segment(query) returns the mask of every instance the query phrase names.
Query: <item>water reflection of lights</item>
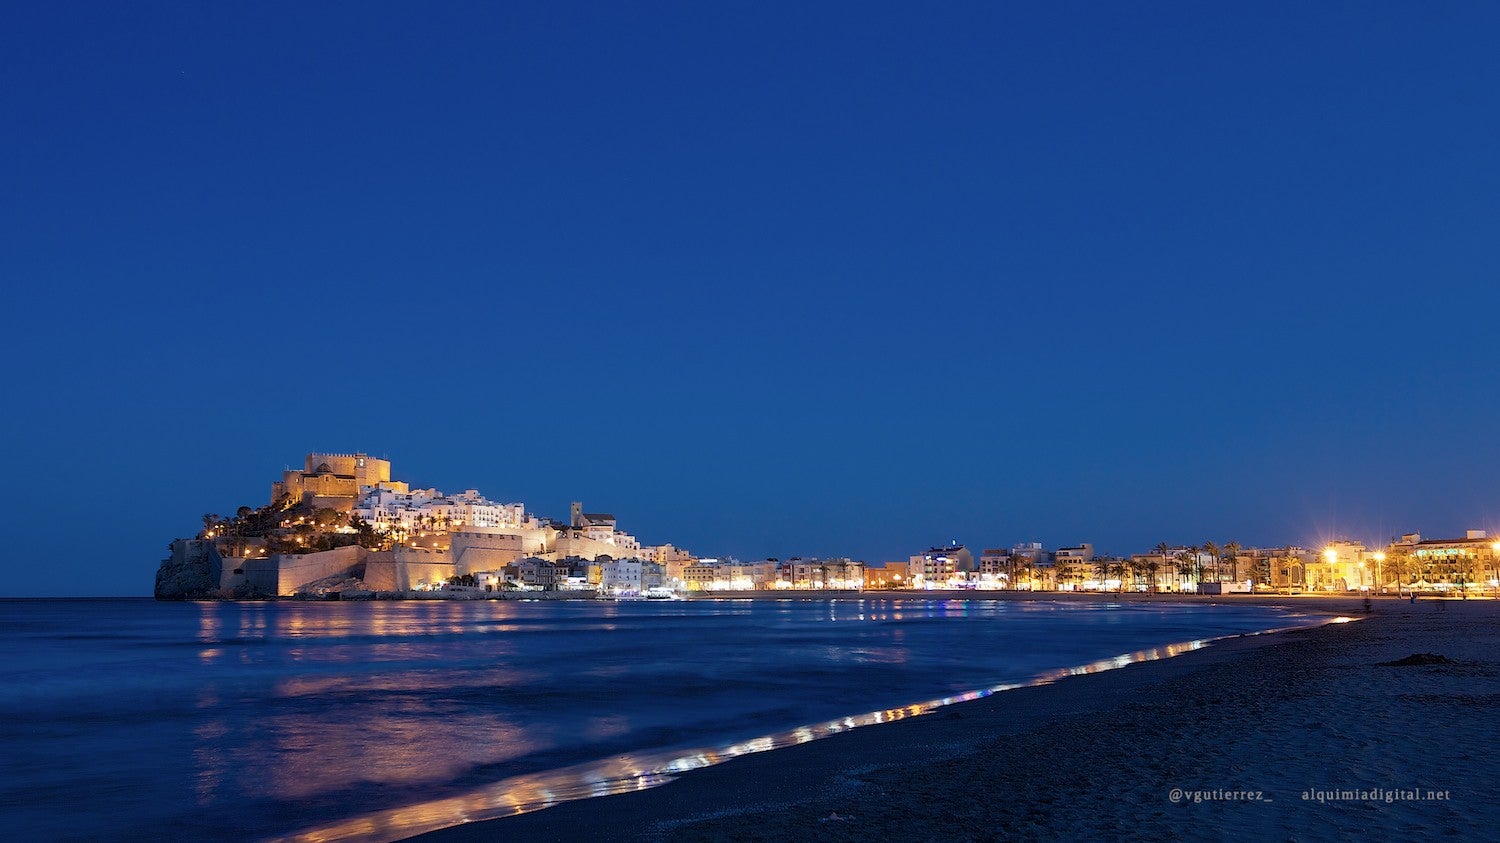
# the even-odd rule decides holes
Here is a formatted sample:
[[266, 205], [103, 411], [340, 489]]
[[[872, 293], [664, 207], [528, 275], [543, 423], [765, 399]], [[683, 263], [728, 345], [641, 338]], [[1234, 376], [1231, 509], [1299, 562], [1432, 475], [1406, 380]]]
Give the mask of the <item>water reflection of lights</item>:
[[206, 643], [219, 643], [219, 631], [222, 625], [217, 604], [206, 602], [197, 603], [199, 610], [199, 641]]
[[[1067, 677], [1097, 673], [1199, 650], [1218, 639], [1200, 639], [1157, 647], [1039, 674], [1025, 681], [994, 686], [901, 707], [876, 711], [780, 732], [717, 748], [622, 756], [541, 773], [511, 777], [463, 795], [388, 810], [300, 832], [280, 839], [302, 843], [332, 843], [336, 841], [383, 841], [398, 840], [442, 828], [540, 810], [568, 801], [644, 790], [670, 782], [680, 774], [721, 763], [736, 757], [802, 744], [856, 728], [924, 715], [944, 706], [984, 698], [1000, 692], [1054, 683]], [[1329, 622], [1349, 622], [1355, 618], [1336, 618]]]

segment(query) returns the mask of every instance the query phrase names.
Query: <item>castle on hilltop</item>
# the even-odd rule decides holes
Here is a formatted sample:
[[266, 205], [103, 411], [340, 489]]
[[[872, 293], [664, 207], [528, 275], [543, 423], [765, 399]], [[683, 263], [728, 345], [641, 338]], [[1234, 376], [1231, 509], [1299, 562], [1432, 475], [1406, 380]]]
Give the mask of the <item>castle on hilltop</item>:
[[295, 593], [330, 577], [357, 579], [376, 591], [405, 590], [488, 573], [495, 582], [524, 560], [572, 568], [589, 563], [595, 570], [604, 559], [683, 564], [691, 556], [669, 545], [643, 548], [634, 536], [619, 530], [614, 515], [584, 512], [582, 504], [574, 502], [567, 522], [530, 515], [522, 504], [491, 501], [474, 488], [456, 493], [411, 487], [406, 482], [392, 480], [392, 462], [363, 453], [314, 453], [306, 454], [302, 470], [288, 469], [271, 485], [270, 506], [256, 512], [242, 506], [240, 515], [208, 524], [198, 538], [173, 542], [173, 558], [165, 561], [157, 595], [186, 596], [250, 593], [279, 596]]
[[291, 505], [310, 499], [313, 506], [334, 508], [342, 512], [349, 512], [365, 488], [390, 489], [405, 492], [407, 483], [391, 481], [391, 464], [389, 460], [371, 457], [364, 453], [345, 454], [323, 453], [309, 453], [305, 459], [305, 468], [300, 471], [292, 469], [285, 470], [281, 480], [272, 483], [270, 499], [271, 504], [285, 503]]

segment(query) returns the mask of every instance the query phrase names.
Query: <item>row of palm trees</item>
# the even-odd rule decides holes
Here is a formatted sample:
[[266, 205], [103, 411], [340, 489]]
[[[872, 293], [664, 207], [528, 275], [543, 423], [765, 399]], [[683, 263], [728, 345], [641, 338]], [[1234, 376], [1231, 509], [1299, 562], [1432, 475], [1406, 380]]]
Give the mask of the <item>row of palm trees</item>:
[[[1187, 578], [1190, 583], [1202, 583], [1207, 572], [1209, 582], [1223, 581], [1223, 564], [1228, 562], [1230, 579], [1238, 578], [1237, 561], [1242, 545], [1236, 541], [1230, 541], [1221, 546], [1211, 540], [1199, 545], [1189, 545], [1184, 547], [1174, 548], [1162, 541], [1152, 550], [1163, 559], [1171, 559], [1180, 576]], [[1209, 561], [1203, 561], [1206, 555]]]
[[[1224, 580], [1226, 564], [1229, 578], [1239, 578], [1237, 561], [1242, 545], [1234, 540], [1221, 546], [1211, 540], [1202, 544], [1175, 548], [1165, 542], [1158, 543], [1152, 555], [1134, 559], [1096, 557], [1089, 572], [1102, 581], [1119, 580], [1119, 589], [1134, 588], [1144, 582], [1148, 591], [1159, 590], [1164, 565], [1168, 572], [1173, 572], [1191, 586], [1205, 581], [1216, 582]], [[1034, 580], [1040, 576], [1036, 560], [1028, 557], [1012, 557], [1009, 566], [1009, 578], [1012, 583]], [[1053, 571], [1059, 582], [1076, 581], [1082, 573], [1075, 563], [1063, 562]], [[1257, 560], [1257, 569], [1250, 574], [1258, 582], [1269, 582], [1271, 562], [1267, 560]]]

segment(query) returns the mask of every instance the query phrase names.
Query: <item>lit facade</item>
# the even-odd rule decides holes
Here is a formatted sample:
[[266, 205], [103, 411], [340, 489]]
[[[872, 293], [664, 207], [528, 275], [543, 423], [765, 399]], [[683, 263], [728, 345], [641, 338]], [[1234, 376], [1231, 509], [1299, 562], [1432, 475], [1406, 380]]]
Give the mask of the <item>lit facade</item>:
[[270, 498], [272, 504], [282, 503], [295, 504], [310, 498], [318, 505], [330, 506], [348, 512], [364, 487], [379, 487], [383, 485], [404, 486], [391, 483], [391, 463], [387, 460], [375, 458], [363, 453], [345, 454], [323, 453], [310, 453], [305, 456], [304, 469], [299, 471], [290, 469], [283, 472], [282, 479], [272, 483]]
[[379, 532], [415, 533], [433, 531], [445, 531], [467, 526], [491, 528], [512, 528], [540, 526], [526, 514], [522, 503], [505, 504], [489, 501], [474, 489], [450, 496], [433, 489], [402, 491], [386, 488], [373, 488], [362, 494], [352, 511]]
[[610, 560], [600, 563], [599, 594], [609, 596], [633, 596], [641, 594], [646, 587], [643, 578], [643, 564], [650, 564], [635, 560]]
[[975, 563], [971, 552], [963, 544], [944, 547], [934, 547], [923, 553], [911, 556], [908, 562], [909, 578], [913, 587], [929, 589], [959, 587], [969, 582], [971, 573], [975, 573]]
[[1312, 591], [1354, 591], [1370, 589], [1374, 584], [1376, 571], [1372, 554], [1362, 543], [1351, 541], [1337, 541], [1329, 544], [1318, 554], [1304, 563], [1305, 588]]
[[1467, 590], [1474, 587], [1500, 589], [1500, 538], [1493, 537], [1483, 530], [1469, 530], [1463, 539], [1422, 539], [1419, 534], [1408, 534], [1390, 547], [1383, 562], [1382, 580], [1389, 589], [1406, 587]]

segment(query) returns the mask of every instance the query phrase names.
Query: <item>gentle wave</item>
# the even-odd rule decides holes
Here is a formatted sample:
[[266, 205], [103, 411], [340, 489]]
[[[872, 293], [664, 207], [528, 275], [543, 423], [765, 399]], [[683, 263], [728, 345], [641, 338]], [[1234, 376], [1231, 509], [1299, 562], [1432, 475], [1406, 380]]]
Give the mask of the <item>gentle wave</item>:
[[390, 809], [272, 839], [271, 843], [384, 843], [458, 825], [533, 812], [567, 802], [644, 790], [671, 782], [681, 774], [726, 762], [744, 755], [780, 749], [836, 735], [857, 728], [889, 723], [930, 713], [942, 707], [983, 698], [1006, 691], [1049, 684], [1073, 676], [1097, 673], [1192, 652], [1226, 636], [1210, 639], [1198, 639], [1137, 651], [1068, 668], [1046, 671], [1022, 681], [978, 689], [946, 697], [806, 725], [727, 745], [662, 753], [630, 755], [529, 775], [515, 776], [457, 796]]
[[909, 714], [908, 700], [942, 702], [1040, 680], [1064, 665], [1090, 665], [1184, 641], [1261, 631], [1299, 621], [1286, 612], [1251, 606], [1027, 602], [879, 597], [787, 601], [358, 603], [161, 604], [148, 601], [0, 601], [0, 626], [14, 631], [0, 669], [0, 799], [9, 829], [26, 839], [257, 839], [363, 826], [366, 840], [405, 836], [412, 830], [529, 810], [570, 799], [645, 787], [699, 765]]

